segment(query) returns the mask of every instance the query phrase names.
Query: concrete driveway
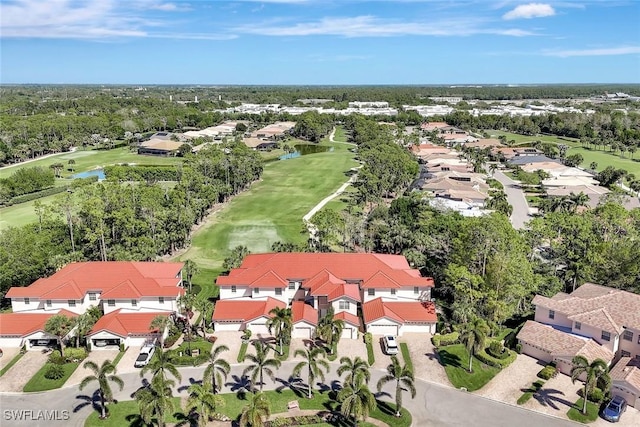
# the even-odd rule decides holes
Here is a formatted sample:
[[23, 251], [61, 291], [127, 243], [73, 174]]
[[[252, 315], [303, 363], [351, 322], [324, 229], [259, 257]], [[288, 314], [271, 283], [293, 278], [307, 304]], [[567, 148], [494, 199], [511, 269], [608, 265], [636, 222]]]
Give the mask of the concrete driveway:
[[27, 351], [24, 356], [3, 375], [0, 381], [0, 392], [22, 392], [25, 385], [33, 376], [37, 372], [39, 371], [46, 362], [51, 351], [41, 351], [34, 350], [30, 351]]
[[435, 349], [431, 341], [431, 334], [419, 333], [405, 333], [399, 339], [399, 343], [403, 342], [407, 344], [414, 368], [416, 378], [449, 386], [451, 386], [443, 366], [439, 362]]
[[78, 384], [86, 377], [94, 373], [89, 369], [85, 369], [83, 365], [87, 361], [91, 361], [95, 363], [100, 367], [105, 360], [114, 361], [120, 350], [95, 350], [90, 352], [88, 356], [73, 373], [65, 383], [64, 387]]
[[336, 362], [339, 362], [340, 358], [344, 357], [348, 357], [352, 359], [356, 357], [359, 357], [366, 361], [367, 361], [367, 355], [366, 346], [362, 337], [358, 339], [348, 339], [344, 338], [340, 339], [337, 347], [338, 355]]
[[506, 193], [509, 204], [513, 207], [513, 211], [510, 220], [515, 229], [520, 229], [525, 228], [525, 223], [530, 220], [528, 204], [522, 190], [517, 186], [518, 182], [511, 179], [502, 172], [497, 170], [492, 177], [503, 184], [505, 193]]
[[[379, 335], [374, 335], [372, 341], [375, 359], [372, 369], [378, 369], [386, 371], [387, 366], [391, 363], [391, 355], [386, 354], [384, 351], [383, 336]], [[399, 361], [402, 361], [402, 355], [398, 347], [398, 355]], [[365, 353], [365, 361], [367, 359]], [[365, 348], [366, 351], [366, 345]]]
[[116, 367], [117, 369], [118, 375], [125, 373], [138, 372], [140, 369], [134, 366], [135, 361], [140, 353], [141, 347], [137, 346], [132, 346], [128, 348]]
[[230, 351], [223, 352], [222, 357], [230, 363], [237, 363], [237, 358], [242, 342], [241, 337], [243, 332], [237, 331], [221, 331], [214, 334], [217, 338], [214, 344], [214, 347], [224, 345], [228, 347]]
[[20, 348], [4, 348], [2, 349], [3, 353], [2, 357], [0, 357], [0, 370], [1, 370], [11, 362], [16, 355], [20, 352]]

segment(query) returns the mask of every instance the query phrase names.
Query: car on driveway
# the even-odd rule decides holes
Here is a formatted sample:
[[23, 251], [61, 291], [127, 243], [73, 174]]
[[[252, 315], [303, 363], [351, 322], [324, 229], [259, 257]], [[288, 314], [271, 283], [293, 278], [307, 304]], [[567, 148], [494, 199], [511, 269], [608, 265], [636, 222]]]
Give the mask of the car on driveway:
[[140, 368], [146, 366], [152, 358], [155, 351], [155, 345], [144, 345], [141, 349], [139, 354], [134, 364], [135, 368]]
[[627, 403], [624, 398], [619, 396], [615, 396], [605, 407], [602, 411], [601, 416], [606, 420], [610, 422], [618, 422], [623, 412], [625, 412], [627, 407]]
[[386, 354], [390, 355], [394, 355], [398, 354], [398, 347], [397, 342], [395, 336], [390, 335], [386, 335], [383, 337], [384, 349]]

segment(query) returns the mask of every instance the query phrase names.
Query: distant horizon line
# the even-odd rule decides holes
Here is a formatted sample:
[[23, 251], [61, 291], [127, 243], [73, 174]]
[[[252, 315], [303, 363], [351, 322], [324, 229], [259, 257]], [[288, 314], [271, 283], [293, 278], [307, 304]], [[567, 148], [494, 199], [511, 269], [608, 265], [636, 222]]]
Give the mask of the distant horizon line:
[[0, 83], [0, 87], [9, 86], [123, 86], [127, 87], [154, 86], [216, 87], [432, 87], [465, 88], [500, 87], [533, 87], [556, 86], [640, 86], [640, 82], [614, 83], [601, 82], [581, 83], [454, 83], [428, 84], [414, 83], [410, 84], [392, 83], [360, 84], [248, 84], [201, 83], [52, 83]]

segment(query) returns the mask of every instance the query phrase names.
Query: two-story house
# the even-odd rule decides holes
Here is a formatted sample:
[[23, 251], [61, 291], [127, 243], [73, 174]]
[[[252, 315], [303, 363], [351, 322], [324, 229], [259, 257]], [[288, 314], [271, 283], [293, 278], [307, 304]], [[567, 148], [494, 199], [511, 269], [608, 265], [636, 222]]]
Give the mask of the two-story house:
[[[628, 361], [632, 359], [640, 360], [640, 295], [590, 283], [585, 283], [570, 294], [559, 293], [550, 298], [538, 295], [532, 301], [535, 306], [535, 321], [528, 321], [519, 333], [517, 337], [524, 353], [547, 362], [555, 361], [560, 371], [569, 375], [572, 366], [571, 359], [576, 355], [584, 355], [590, 362], [599, 357], [609, 363], [622, 359]], [[630, 363], [628, 370], [640, 369]], [[620, 388], [625, 386], [614, 382], [614, 386]], [[635, 393], [640, 393], [638, 388]]]
[[[105, 315], [116, 313], [110, 317], [116, 319], [113, 324], [119, 323], [118, 316], [130, 313], [170, 313], [178, 310], [178, 298], [184, 294], [182, 283], [182, 263], [134, 262], [75, 262], [67, 265], [49, 277], [39, 279], [27, 287], [11, 287], [5, 297], [10, 298], [14, 317], [18, 322], [23, 314], [36, 314], [51, 315], [59, 313], [83, 314], [92, 306], [100, 307]], [[27, 337], [23, 336], [20, 341], [14, 336], [10, 343], [22, 345]], [[127, 316], [123, 322], [129, 324], [135, 322], [136, 317]], [[0, 324], [0, 336], [4, 336], [3, 326]]]
[[[255, 309], [248, 302], [275, 300], [292, 309], [293, 337], [311, 338], [314, 334], [318, 321], [332, 309], [335, 317], [345, 322], [343, 337], [356, 339], [359, 331], [369, 330], [374, 334], [392, 333], [399, 336], [405, 331], [435, 332], [436, 314], [431, 298], [433, 279], [422, 277], [418, 271], [410, 268], [404, 256], [375, 254], [305, 253], [266, 253], [247, 256], [239, 268], [231, 270], [228, 276], [219, 276], [216, 283], [220, 288], [220, 297], [213, 315], [215, 330], [243, 330], [248, 328], [255, 332], [264, 332], [261, 318], [256, 325]], [[381, 317], [372, 310], [365, 309], [370, 302], [370, 307], [381, 305], [386, 310]], [[363, 308], [364, 320], [359, 317], [359, 308]], [[393, 327], [383, 327], [390, 320]]]

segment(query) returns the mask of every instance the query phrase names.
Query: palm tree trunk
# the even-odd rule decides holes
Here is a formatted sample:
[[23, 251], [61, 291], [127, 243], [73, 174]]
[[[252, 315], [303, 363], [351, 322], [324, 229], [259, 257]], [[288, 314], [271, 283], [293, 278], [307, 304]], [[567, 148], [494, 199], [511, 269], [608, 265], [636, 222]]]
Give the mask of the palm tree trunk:
[[587, 382], [585, 379], [585, 384], [583, 398], [583, 408], [582, 412], [585, 416], [587, 413]]
[[312, 397], [312, 385], [313, 377], [312, 373], [311, 364], [310, 366], [311, 361], [309, 361], [308, 383], [308, 398], [311, 399]]
[[263, 389], [263, 374], [261, 369], [260, 371], [260, 389], [261, 393]]
[[101, 389], [100, 391], [101, 405], [101, 418], [104, 419], [106, 418], [106, 405], [104, 395], [104, 394]]
[[396, 390], [396, 417], [400, 417], [401, 415], [401, 396], [402, 390], [401, 386], [400, 381], [397, 381]]
[[64, 358], [64, 349], [63, 338], [61, 337], [59, 337], [59, 340], [60, 350], [62, 358]]
[[471, 374], [472, 370], [472, 363], [473, 355], [473, 351], [470, 351], [469, 354], [469, 371]]

